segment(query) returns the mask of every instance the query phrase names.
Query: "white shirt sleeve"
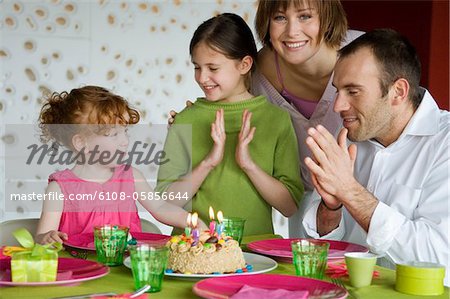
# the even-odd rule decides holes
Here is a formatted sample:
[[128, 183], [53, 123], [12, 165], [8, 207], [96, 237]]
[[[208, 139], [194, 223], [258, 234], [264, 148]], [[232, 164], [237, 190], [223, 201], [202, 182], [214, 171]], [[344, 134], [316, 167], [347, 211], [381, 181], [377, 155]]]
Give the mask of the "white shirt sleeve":
[[402, 225], [406, 222], [406, 218], [402, 214], [383, 203], [379, 202], [372, 216], [370, 224], [367, 238], [367, 242], [372, 252], [379, 254], [385, 253], [391, 246]]
[[341, 240], [345, 234], [344, 217], [342, 217], [338, 227], [327, 235], [321, 236], [317, 233], [317, 227], [316, 223], [317, 215], [317, 211], [320, 204], [320, 200], [315, 200], [306, 211], [304, 218], [302, 223], [307, 235], [312, 238], [318, 239]]

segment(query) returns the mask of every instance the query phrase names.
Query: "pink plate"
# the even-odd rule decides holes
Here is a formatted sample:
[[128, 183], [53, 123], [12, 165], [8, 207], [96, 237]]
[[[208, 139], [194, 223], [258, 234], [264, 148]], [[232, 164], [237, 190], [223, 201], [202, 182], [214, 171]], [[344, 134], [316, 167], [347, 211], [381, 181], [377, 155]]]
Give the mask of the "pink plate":
[[71, 258], [58, 258], [58, 272], [56, 281], [48, 282], [11, 282], [11, 258], [4, 259], [0, 259], [0, 286], [36, 286], [59, 285], [77, 284], [81, 282], [96, 279], [105, 276], [110, 272], [108, 267], [94, 261]]
[[[271, 256], [276, 257], [280, 260], [288, 262], [292, 262], [291, 241], [299, 239], [271, 239], [269, 240], [264, 240], [252, 242], [247, 245], [248, 249], [258, 253]], [[347, 252], [368, 252], [367, 248], [361, 245], [342, 241], [328, 240], [323, 240], [330, 243], [330, 246], [328, 254], [328, 259], [333, 260], [344, 259], [344, 254]]]
[[[71, 247], [75, 248], [95, 251], [94, 237], [93, 233], [87, 233], [74, 235], [69, 236], [69, 240], [63, 244]], [[138, 243], [153, 243], [155, 242], [160, 243], [165, 243], [170, 237], [170, 236], [159, 234], [139, 232], [134, 232], [130, 234], [136, 239]]]
[[209, 278], [198, 282], [193, 286], [194, 293], [203, 298], [218, 299], [222, 299], [229, 298], [235, 294], [245, 285], [256, 288], [269, 289], [273, 290], [280, 289], [292, 291], [308, 291], [308, 296], [315, 296], [323, 298], [338, 298], [336, 299], [346, 298], [347, 294], [346, 290], [331, 283], [324, 281], [308, 278], [288, 275], [270, 274], [254, 274], [256, 275], [238, 276], [233, 276]]

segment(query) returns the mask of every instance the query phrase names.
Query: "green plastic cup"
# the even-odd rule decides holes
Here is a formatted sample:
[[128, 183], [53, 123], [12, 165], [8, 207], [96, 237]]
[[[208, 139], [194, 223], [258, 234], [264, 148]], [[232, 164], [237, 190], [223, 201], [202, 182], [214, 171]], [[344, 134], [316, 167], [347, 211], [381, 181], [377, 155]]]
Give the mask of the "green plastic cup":
[[351, 285], [357, 288], [365, 287], [370, 285], [372, 280], [374, 268], [377, 260], [377, 255], [371, 253], [355, 252], [344, 253], [347, 268]]
[[148, 292], [152, 293], [161, 291], [163, 279], [167, 263], [169, 251], [167, 247], [163, 245], [141, 244], [129, 246], [131, 265], [135, 288], [138, 289], [146, 285], [150, 285], [151, 287]]
[[243, 236], [245, 223], [245, 219], [234, 217], [230, 217], [232, 218], [224, 218], [222, 222], [224, 226], [224, 227], [223, 231], [226, 236], [230, 236], [240, 244], [242, 240]]
[[293, 257], [293, 263], [295, 267], [296, 275], [306, 277], [319, 279], [323, 279], [325, 271], [327, 264], [329, 245], [329, 243], [325, 241], [312, 239], [300, 239], [298, 240], [294, 240], [291, 242], [291, 246]]
[[99, 262], [108, 266], [118, 266], [123, 264], [123, 257], [125, 249], [127, 244], [127, 240], [129, 228], [125, 226], [113, 225], [106, 225], [102, 226], [94, 226], [94, 237], [97, 259]]

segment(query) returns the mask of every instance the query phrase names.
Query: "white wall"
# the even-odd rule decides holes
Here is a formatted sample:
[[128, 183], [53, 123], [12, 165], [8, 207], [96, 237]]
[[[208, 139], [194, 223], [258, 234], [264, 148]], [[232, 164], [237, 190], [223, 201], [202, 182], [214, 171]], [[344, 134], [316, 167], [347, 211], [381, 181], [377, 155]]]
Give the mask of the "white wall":
[[[9, 177], [4, 172], [5, 147], [14, 143], [10, 136], [5, 136], [4, 124], [35, 124], [41, 105], [41, 97], [50, 92], [68, 90], [87, 84], [103, 86], [127, 98], [143, 115], [141, 123], [166, 124], [168, 111], [172, 109], [179, 110], [183, 108], [185, 100], [202, 95], [193, 78], [193, 68], [190, 62], [188, 47], [191, 36], [198, 25], [215, 14], [223, 12], [234, 12], [243, 16], [252, 29], [256, 7], [255, 1], [230, 1], [226, 0], [198, 1], [167, 0], [163, 1], [130, 1], [104, 0], [80, 1], [48, 0], [44, 1], [0, 0], [0, 143], [2, 147], [0, 151], [0, 200], [4, 201], [4, 180]], [[26, 207], [19, 207], [13, 212], [5, 212], [2, 207], [0, 215], [2, 219], [37, 217], [39, 213], [27, 211]], [[288, 236], [284, 218], [277, 214], [275, 219], [278, 233]], [[45, 187], [47, 178], [43, 174], [32, 174], [28, 176], [40, 179], [42, 191]], [[25, 182], [20, 188], [28, 187]]]

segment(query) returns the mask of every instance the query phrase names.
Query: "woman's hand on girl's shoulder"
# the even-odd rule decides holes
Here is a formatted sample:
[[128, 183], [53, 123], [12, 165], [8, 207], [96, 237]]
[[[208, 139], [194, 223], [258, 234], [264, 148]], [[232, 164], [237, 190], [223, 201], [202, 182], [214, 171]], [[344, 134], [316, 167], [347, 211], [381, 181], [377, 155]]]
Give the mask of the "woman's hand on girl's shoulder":
[[45, 244], [54, 243], [56, 242], [63, 243], [68, 240], [68, 235], [65, 233], [59, 231], [51, 230], [49, 232], [37, 235], [36, 238], [36, 242], [40, 244]]
[[[174, 123], [176, 116], [179, 113], [174, 110], [171, 110], [169, 113], [168, 124], [171, 125]], [[186, 107], [190, 107], [191, 106], [195, 104], [192, 101], [188, 100], [186, 102]]]

